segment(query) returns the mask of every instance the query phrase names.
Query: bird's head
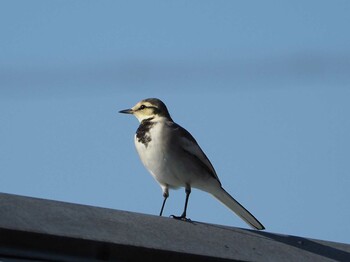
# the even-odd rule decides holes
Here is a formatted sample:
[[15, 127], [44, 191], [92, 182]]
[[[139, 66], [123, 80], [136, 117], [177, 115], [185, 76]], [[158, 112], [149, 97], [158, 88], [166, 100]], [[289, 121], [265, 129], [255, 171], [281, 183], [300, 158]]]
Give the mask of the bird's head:
[[171, 120], [171, 118], [166, 106], [162, 101], [156, 98], [149, 98], [143, 100], [139, 102], [133, 107], [129, 109], [119, 111], [119, 113], [132, 114], [141, 122], [144, 120], [149, 119], [154, 119], [160, 117], [164, 117], [170, 120]]

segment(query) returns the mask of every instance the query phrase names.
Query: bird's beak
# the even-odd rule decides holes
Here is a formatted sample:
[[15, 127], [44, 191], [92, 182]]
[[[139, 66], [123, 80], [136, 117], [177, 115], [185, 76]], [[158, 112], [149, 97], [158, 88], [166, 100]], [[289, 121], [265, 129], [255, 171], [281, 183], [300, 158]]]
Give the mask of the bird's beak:
[[127, 109], [119, 111], [119, 113], [129, 114], [133, 114], [133, 110], [131, 109]]

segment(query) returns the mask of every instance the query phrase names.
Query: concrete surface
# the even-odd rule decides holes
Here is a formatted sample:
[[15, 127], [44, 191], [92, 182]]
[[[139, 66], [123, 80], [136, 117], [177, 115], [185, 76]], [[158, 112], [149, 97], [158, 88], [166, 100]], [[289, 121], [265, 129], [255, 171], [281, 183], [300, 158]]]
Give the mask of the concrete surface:
[[188, 222], [180, 221], [169, 218], [68, 203], [0, 193], [0, 261], [21, 261], [19, 259], [53, 260], [60, 261], [94, 261], [98, 260], [119, 261], [192, 261], [350, 261], [350, 245], [298, 237], [210, 224], [201, 223], [196, 221]]

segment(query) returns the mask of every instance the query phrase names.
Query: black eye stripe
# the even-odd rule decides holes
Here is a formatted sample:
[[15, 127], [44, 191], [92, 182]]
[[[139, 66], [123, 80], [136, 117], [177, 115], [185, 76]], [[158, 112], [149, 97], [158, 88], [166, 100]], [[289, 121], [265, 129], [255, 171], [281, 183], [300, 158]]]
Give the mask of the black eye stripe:
[[146, 108], [151, 108], [155, 110], [156, 110], [159, 108], [152, 106], [141, 105], [138, 109], [138, 110], [142, 110]]

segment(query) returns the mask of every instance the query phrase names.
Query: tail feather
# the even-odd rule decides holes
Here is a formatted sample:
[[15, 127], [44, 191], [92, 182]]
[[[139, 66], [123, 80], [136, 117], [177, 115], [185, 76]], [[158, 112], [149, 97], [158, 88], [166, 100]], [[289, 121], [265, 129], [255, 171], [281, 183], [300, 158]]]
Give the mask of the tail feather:
[[266, 229], [265, 228], [254, 216], [237, 201], [228, 193], [221, 187], [221, 190], [216, 190], [216, 193], [212, 192], [212, 195], [231, 210], [234, 212], [242, 219], [253, 228], [260, 230]]

